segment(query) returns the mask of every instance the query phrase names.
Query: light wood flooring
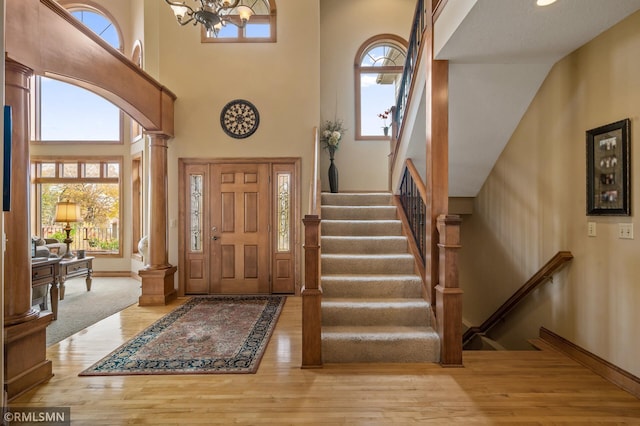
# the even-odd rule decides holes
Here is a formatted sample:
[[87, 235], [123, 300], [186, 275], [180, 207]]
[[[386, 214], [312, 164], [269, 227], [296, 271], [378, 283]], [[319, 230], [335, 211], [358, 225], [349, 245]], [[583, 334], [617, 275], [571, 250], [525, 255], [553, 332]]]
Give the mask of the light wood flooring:
[[11, 406], [46, 406], [71, 407], [72, 424], [93, 425], [151, 424], [155, 425], [242, 424], [431, 424], [640, 424], [640, 400], [614, 386], [575, 362], [554, 351], [484, 352], [464, 352], [465, 368], [444, 368], [434, 364], [402, 364], [328, 365], [322, 370], [301, 370], [301, 298], [290, 297], [287, 301], [257, 374], [94, 377], [80, 377], [76, 375], [185, 300], [180, 300], [166, 307], [131, 307], [49, 348], [48, 356], [53, 362], [55, 376], [47, 383], [16, 399]]

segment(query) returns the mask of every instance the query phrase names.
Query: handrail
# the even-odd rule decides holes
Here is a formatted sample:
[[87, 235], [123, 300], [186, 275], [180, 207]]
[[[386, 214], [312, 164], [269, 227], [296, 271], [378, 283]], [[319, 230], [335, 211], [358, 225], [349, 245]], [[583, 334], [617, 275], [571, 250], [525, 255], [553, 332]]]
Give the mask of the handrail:
[[392, 121], [396, 123], [397, 130], [394, 135], [399, 141], [403, 128], [406, 109], [408, 104], [415, 72], [422, 47], [423, 33], [427, 27], [430, 16], [426, 9], [428, 1], [418, 0], [410, 34], [406, 58], [396, 100], [395, 110], [393, 113]]
[[537, 272], [519, 289], [505, 302], [486, 320], [480, 326], [468, 328], [463, 335], [463, 346], [469, 342], [476, 334], [482, 334], [487, 332], [500, 321], [533, 290], [539, 285], [552, 279], [552, 275], [556, 272], [567, 262], [574, 258], [570, 251], [559, 251]]
[[313, 159], [312, 176], [310, 184], [309, 201], [309, 209], [308, 214], [313, 215], [319, 215], [319, 198], [320, 194], [318, 190], [319, 186], [319, 137], [318, 128], [317, 126], [313, 128], [314, 144], [314, 150]]
[[426, 187], [416, 168], [411, 159], [407, 159], [405, 163], [405, 167], [401, 184], [400, 189], [399, 199], [404, 211], [405, 216], [416, 246], [423, 262], [425, 261], [427, 245], [426, 238], [426, 231], [427, 219], [426, 215], [427, 195]]

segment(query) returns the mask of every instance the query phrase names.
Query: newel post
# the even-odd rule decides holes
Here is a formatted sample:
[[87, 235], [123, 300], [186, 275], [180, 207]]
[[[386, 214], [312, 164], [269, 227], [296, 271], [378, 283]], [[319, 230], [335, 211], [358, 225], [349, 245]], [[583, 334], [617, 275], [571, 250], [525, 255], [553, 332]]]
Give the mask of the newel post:
[[460, 230], [461, 218], [456, 215], [439, 215], [437, 221], [437, 228], [439, 235], [438, 249], [439, 253], [439, 282], [435, 289], [436, 295], [436, 307], [437, 331], [440, 337], [441, 345], [440, 362], [442, 366], [454, 367], [463, 365], [462, 360], [462, 296], [463, 292], [459, 287], [458, 260], [458, 252], [460, 248]]
[[306, 215], [303, 220], [305, 228], [304, 256], [305, 264], [305, 281], [301, 292], [302, 300], [302, 368], [322, 368], [321, 333], [321, 311], [322, 291], [320, 283], [320, 218], [316, 215]]

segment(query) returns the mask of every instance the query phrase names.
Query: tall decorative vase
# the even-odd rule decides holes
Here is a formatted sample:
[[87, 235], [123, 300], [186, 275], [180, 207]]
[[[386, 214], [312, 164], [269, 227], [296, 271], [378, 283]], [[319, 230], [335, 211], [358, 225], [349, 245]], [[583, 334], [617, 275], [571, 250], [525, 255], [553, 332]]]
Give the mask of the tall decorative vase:
[[388, 136], [389, 127], [388, 126], [384, 126], [386, 127], [383, 127], [384, 136]]
[[329, 149], [330, 157], [330, 164], [329, 168], [328, 173], [330, 188], [330, 193], [338, 193], [338, 170], [334, 163], [334, 159], [335, 149], [330, 147]]

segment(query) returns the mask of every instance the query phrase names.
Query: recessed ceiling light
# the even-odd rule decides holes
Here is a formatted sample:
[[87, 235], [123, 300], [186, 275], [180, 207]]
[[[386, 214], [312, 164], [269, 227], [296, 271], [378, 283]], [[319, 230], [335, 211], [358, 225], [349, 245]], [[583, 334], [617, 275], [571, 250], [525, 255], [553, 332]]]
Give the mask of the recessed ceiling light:
[[538, 6], [546, 6], [552, 4], [556, 2], [556, 0], [537, 0], [537, 2], [536, 2]]

